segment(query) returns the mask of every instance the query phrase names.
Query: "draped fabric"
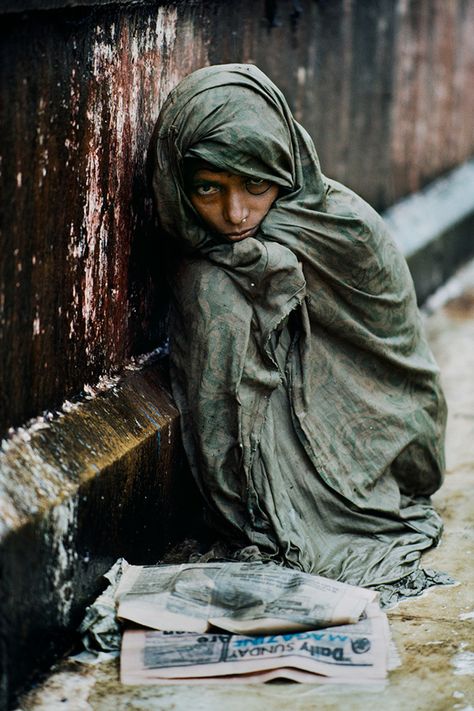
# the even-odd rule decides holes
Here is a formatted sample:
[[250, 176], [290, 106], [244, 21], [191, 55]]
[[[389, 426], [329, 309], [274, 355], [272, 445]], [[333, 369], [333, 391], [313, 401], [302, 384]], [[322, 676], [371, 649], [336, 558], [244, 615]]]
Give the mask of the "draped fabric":
[[[442, 524], [428, 497], [441, 485], [444, 462], [443, 445], [446, 410], [435, 363], [424, 336], [410, 274], [381, 217], [354, 192], [322, 174], [312, 139], [293, 118], [283, 95], [261, 71], [250, 65], [219, 65], [198, 70], [182, 81], [171, 93], [161, 111], [157, 126], [154, 186], [162, 228], [181, 256], [171, 276], [171, 378], [174, 397], [180, 410], [183, 442], [191, 468], [218, 532], [237, 549], [255, 545], [262, 557], [351, 583], [373, 586], [394, 583], [417, 570], [421, 552], [438, 541]], [[211, 232], [198, 216], [185, 192], [183, 160], [196, 158], [233, 173], [273, 180], [281, 190], [255, 237], [232, 243]]]

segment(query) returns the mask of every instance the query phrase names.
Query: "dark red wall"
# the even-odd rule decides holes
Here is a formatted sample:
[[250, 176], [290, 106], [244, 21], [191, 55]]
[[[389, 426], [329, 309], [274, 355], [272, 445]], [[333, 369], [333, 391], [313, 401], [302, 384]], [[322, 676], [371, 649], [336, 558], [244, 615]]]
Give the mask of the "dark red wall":
[[380, 209], [469, 157], [474, 151], [473, 119], [474, 115], [474, 4], [468, 0], [370, 0], [363, 2], [344, 0], [265, 0], [162, 2], [84, 1], [79, 8], [74, 0], [23, 0], [2, 5], [0, 58], [2, 195], [4, 202], [0, 262], [0, 433], [79, 393], [85, 384], [122, 368], [130, 356], [148, 351], [164, 341], [166, 301], [161, 253], [145, 176], [146, 155], [153, 126], [166, 93], [181, 77], [204, 64], [237, 61], [257, 62], [284, 90], [296, 114], [313, 135], [325, 173], [350, 185]]

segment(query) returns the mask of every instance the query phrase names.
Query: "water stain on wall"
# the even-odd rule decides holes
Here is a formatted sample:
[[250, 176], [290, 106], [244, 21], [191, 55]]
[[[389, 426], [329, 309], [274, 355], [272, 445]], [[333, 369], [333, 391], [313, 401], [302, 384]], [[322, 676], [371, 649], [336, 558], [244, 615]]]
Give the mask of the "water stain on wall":
[[166, 338], [166, 270], [146, 172], [147, 154], [155, 120], [167, 92], [187, 73], [205, 64], [238, 61], [257, 63], [284, 91], [296, 115], [313, 135], [324, 172], [350, 185], [380, 209], [466, 159], [474, 150], [471, 126], [473, 112], [474, 52], [470, 38], [474, 29], [474, 4], [459, 0], [449, 3], [413, 0], [354, 3], [349, 0], [282, 2], [245, 0], [236, 4], [208, 1], [164, 3], [87, 2], [88, 7], [68, 7], [72, 2], [27, 2], [28, 7], [55, 6], [50, 10], [25, 13], [3, 10], [0, 55], [0, 89], [3, 94], [1, 167], [5, 208], [0, 271], [0, 349], [2, 356], [0, 395], [0, 434], [80, 393], [84, 383], [95, 382], [101, 375], [118, 372], [132, 355], [152, 350]]

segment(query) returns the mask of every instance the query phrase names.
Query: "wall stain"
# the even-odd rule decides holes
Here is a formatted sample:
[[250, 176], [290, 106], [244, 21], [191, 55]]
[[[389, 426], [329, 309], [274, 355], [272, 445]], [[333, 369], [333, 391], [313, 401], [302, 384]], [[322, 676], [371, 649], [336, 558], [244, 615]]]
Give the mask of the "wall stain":
[[146, 169], [153, 126], [168, 91], [188, 72], [212, 62], [247, 61], [258, 64], [283, 89], [296, 115], [313, 136], [324, 173], [351, 186], [380, 210], [468, 158], [474, 151], [472, 128], [474, 68], [474, 4], [458, 0], [448, 3], [414, 0], [356, 3], [346, 0], [329, 2], [260, 0], [232, 3], [196, 1], [192, 3], [114, 4], [2, 15], [0, 58], [0, 91], [9, 98], [2, 106], [1, 178], [5, 204], [0, 271], [0, 432], [5, 432], [79, 394], [83, 384], [120, 371], [129, 358], [164, 343], [166, 336], [167, 285], [165, 260]]

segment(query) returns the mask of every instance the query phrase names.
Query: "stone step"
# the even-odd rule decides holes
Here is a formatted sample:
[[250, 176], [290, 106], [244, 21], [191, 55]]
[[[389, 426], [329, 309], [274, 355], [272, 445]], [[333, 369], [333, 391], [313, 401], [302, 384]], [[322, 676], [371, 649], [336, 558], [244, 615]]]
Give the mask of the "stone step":
[[156, 562], [167, 547], [185, 533], [197, 505], [197, 494], [183, 464], [179, 439], [178, 413], [167, 390], [162, 364], [154, 364], [110, 382], [76, 404], [66, 403], [62, 411], [51, 418], [39, 418], [4, 441], [0, 456], [0, 626], [0, 658], [2, 662], [0, 708], [35, 674], [68, 648], [85, 605], [95, 597], [101, 586], [101, 576], [119, 555], [135, 562]]
[[456, 268], [474, 254], [474, 160], [470, 160], [453, 170], [448, 174], [432, 182], [422, 190], [401, 200], [386, 211], [383, 215], [407, 260], [414, 282], [420, 305], [453, 274]]

